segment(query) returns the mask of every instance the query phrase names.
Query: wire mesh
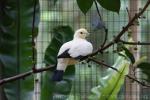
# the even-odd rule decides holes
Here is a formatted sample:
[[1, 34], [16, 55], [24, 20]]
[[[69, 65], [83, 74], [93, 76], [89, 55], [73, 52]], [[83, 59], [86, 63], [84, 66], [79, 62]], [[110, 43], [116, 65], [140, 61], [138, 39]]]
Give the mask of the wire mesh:
[[[37, 50], [39, 57], [37, 62], [39, 66], [44, 65], [43, 60], [45, 50], [47, 46], [51, 40], [52, 36], [52, 29], [57, 26], [62, 25], [69, 25], [75, 30], [82, 27], [87, 28], [90, 33], [92, 33], [92, 34], [89, 39], [92, 43], [94, 45], [94, 49], [97, 49], [101, 44], [104, 39], [104, 30], [102, 29], [97, 29], [96, 22], [99, 18], [94, 3], [89, 12], [85, 15], [80, 11], [77, 5], [76, 0], [58, 0], [58, 1], [55, 6], [53, 0], [40, 0], [41, 10], [41, 19], [39, 33], [40, 36], [37, 42], [37, 44], [39, 44], [40, 49]], [[76, 66], [76, 72], [74, 84], [70, 95], [71, 100], [87, 100], [89, 94], [91, 90], [91, 88], [98, 85], [98, 77], [103, 76], [107, 73], [105, 73], [106, 68], [93, 63], [90, 63], [91, 67], [89, 69], [88, 64], [84, 64], [80, 63]], [[128, 3], [129, 5], [130, 0], [121, 0], [121, 10], [119, 14], [111, 12], [108, 11], [99, 6], [100, 11], [102, 18], [105, 23], [105, 24], [108, 29], [108, 41], [109, 41], [126, 25], [128, 21], [128, 15], [126, 9], [127, 6], [129, 8]], [[120, 91], [118, 96], [118, 100], [146, 100], [150, 100], [150, 94], [149, 96], [150, 88], [146, 88], [142, 86], [140, 86], [140, 88], [137, 92], [137, 89], [130, 89], [132, 85], [137, 85], [128, 80], [125, 85], [124, 85]], [[136, 33], [141, 36], [141, 41], [145, 41], [150, 42], [149, 37], [150, 39], [150, 29], [149, 31], [150, 24], [150, 20], [147, 18], [150, 18], [150, 9], [144, 13], [145, 19], [139, 19], [141, 27], [138, 27], [141, 29]], [[115, 50], [115, 44], [114, 46], [110, 48], [102, 55], [98, 55], [97, 57], [103, 59], [107, 63], [112, 66], [115, 61], [117, 56], [113, 51]], [[149, 46], [142, 46], [140, 52], [141, 55], [147, 55], [148, 59], [149, 62], [150, 59]], [[140, 6], [143, 7], [143, 6], [146, 2], [146, 0], [139, 0]], [[140, 77], [143, 77], [142, 73], [140, 71]], [[124, 35], [123, 39], [126, 39], [126, 35]], [[140, 85], [136, 86], [135, 87], [135, 88], [139, 86]], [[140, 92], [140, 96], [138, 96], [139, 94]], [[129, 98], [127, 99], [127, 97], [131, 97]]]

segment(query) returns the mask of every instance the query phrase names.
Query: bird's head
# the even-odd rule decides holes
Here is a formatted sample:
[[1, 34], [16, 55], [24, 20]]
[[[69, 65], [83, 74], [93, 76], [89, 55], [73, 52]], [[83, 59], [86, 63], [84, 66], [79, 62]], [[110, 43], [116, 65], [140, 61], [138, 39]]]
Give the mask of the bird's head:
[[85, 39], [89, 34], [87, 30], [83, 28], [79, 29], [75, 32], [74, 37], [74, 38], [78, 38]]

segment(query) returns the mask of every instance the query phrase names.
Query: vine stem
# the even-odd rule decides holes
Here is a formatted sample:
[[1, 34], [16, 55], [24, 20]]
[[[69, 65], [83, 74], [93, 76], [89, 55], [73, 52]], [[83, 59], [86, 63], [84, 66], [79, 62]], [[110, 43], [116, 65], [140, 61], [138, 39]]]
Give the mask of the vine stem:
[[[104, 46], [106, 43], [108, 36], [108, 30], [104, 25], [103, 27], [105, 31], [105, 35], [104, 40], [101, 46], [101, 48], [104, 47]], [[97, 1], [95, 0], [94, 0], [95, 6], [100, 19], [100, 21], [102, 21], [102, 17], [100, 13], [100, 11], [98, 7]]]

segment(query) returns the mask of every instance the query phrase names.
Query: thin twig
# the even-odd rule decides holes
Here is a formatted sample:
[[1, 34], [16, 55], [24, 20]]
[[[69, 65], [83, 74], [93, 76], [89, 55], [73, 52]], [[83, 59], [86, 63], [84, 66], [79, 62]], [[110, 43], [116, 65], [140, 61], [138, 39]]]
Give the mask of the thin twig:
[[108, 29], [105, 28], [105, 37], [103, 42], [101, 46], [102, 49], [105, 45], [108, 37]]
[[0, 80], [0, 85], [1, 85], [5, 83], [6, 83], [20, 79], [24, 79], [25, 77], [29, 76], [33, 73], [32, 70], [21, 74], [16, 75], [12, 77], [7, 78]]
[[145, 83], [140, 81], [133, 77], [129, 75], [126, 75], [126, 78], [127, 76], [130, 80], [131, 79], [141, 85], [146, 87], [150, 87], [150, 85], [149, 84], [145, 84]]
[[133, 45], [150, 45], [150, 43], [148, 42], [129, 42], [121, 40], [118, 40], [124, 44]]
[[2, 85], [6, 83], [20, 79], [24, 79], [26, 77], [31, 75], [35, 73], [38, 73], [49, 70], [50, 69], [56, 65], [51, 65], [49, 66], [44, 68], [36, 69], [35, 71], [31, 70], [27, 72], [13, 76], [8, 78], [3, 78], [5, 79], [0, 80], [0, 85]]
[[[116, 71], [119, 72], [118, 69], [111, 66], [101, 61], [95, 60], [97, 59], [89, 58], [89, 60], [94, 62], [100, 65], [103, 65]], [[150, 87], [150, 85], [146, 84], [145, 83], [138, 80], [138, 79], [131, 77], [133, 76], [127, 75], [125, 76], [128, 77], [130, 79], [131, 79], [139, 84], [143, 86]]]
[[[101, 46], [101, 48], [105, 45], [108, 37], [108, 30], [104, 25], [103, 27], [105, 31], [105, 37], [103, 42]], [[96, 0], [94, 0], [95, 6], [100, 19], [100, 21], [102, 21], [102, 17], [98, 8], [98, 5]]]
[[102, 17], [99, 10], [98, 5], [96, 0], [94, 0], [94, 1], [96, 8], [97, 12], [99, 16], [100, 20], [102, 20]]
[[119, 72], [118, 69], [115, 68], [110, 66], [102, 61], [98, 61], [98, 60], [92, 58], [88, 58], [89, 60], [94, 62], [100, 65], [103, 65], [116, 71]]
[[131, 16], [127, 7], [126, 8], [126, 12], [127, 10], [129, 21], [131, 18]]
[[144, 12], [148, 7], [150, 3], [150, 0], [148, 0], [144, 7], [139, 13], [135, 14], [135, 15], [128, 23], [124, 28], [122, 28], [121, 32], [114, 38], [115, 39], [111, 41], [102, 48], [100, 48], [88, 56], [93, 56], [99, 53], [99, 52], [103, 52], [103, 51], [111, 46], [116, 43], [119, 42], [120, 39], [123, 34], [125, 34], [125, 32], [130, 28], [128, 27], [132, 26], [133, 22], [144, 13]]

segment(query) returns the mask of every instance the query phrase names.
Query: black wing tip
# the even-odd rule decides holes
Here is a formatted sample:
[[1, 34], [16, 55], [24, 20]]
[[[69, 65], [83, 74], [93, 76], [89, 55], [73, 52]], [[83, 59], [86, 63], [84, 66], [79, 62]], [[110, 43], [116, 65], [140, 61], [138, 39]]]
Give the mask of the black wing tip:
[[68, 53], [69, 49], [66, 50], [61, 54], [56, 57], [58, 58], [71, 58], [70, 54]]
[[64, 71], [62, 70], [55, 70], [53, 76], [52, 77], [52, 81], [56, 81], [56, 82], [64, 80], [63, 79], [63, 75]]

